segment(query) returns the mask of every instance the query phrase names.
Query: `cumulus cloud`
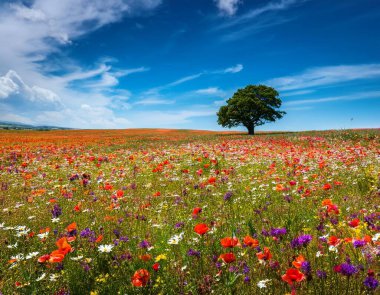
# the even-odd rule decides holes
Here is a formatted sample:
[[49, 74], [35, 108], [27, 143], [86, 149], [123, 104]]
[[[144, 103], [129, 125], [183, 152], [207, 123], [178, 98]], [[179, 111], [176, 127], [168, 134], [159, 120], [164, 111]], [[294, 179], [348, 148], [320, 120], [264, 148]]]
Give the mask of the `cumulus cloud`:
[[[98, 29], [103, 26], [120, 21], [124, 17], [136, 16], [153, 10], [160, 4], [162, 0], [90, 0], [32, 0], [12, 3], [4, 2], [0, 5], [0, 40], [8, 40], [0, 48], [0, 75], [5, 75], [0, 77], [0, 99], [2, 103], [0, 110], [0, 117], [7, 118], [28, 122], [59, 125], [71, 127], [97, 128], [101, 127], [120, 128], [122, 124], [130, 124], [126, 119], [118, 117], [115, 106], [128, 108], [126, 101], [130, 95], [127, 90], [113, 88], [119, 83], [119, 78], [134, 73], [143, 72], [150, 69], [144, 67], [125, 69], [115, 69], [110, 65], [114, 60], [103, 60], [97, 67], [88, 69], [67, 58], [59, 63], [46, 63], [47, 57], [54, 53], [59, 53], [62, 47], [68, 46], [78, 38]], [[59, 75], [46, 74], [45, 70], [53, 72], [57, 70], [67, 74]], [[90, 109], [82, 108], [82, 105], [88, 105]], [[95, 118], [98, 114], [101, 118]]]
[[237, 11], [238, 10], [238, 6], [241, 1], [239, 0], [214, 0], [221, 14], [225, 15], [230, 16], [234, 15]]
[[56, 104], [61, 104], [61, 100], [57, 94], [52, 91], [48, 89], [42, 88], [38, 86], [30, 86], [24, 83], [21, 77], [14, 71], [10, 69], [4, 76], [0, 76], [0, 99], [6, 100], [15, 96], [18, 96], [26, 100], [37, 103], [40, 102]]

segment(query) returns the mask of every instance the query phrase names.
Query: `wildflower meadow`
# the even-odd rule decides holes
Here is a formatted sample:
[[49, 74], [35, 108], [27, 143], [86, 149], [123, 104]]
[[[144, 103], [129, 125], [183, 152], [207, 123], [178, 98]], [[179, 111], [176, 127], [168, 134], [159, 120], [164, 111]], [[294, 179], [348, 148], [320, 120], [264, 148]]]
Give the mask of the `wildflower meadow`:
[[178, 130], [140, 130], [0, 131], [0, 294], [291, 294], [379, 294], [380, 266], [380, 130], [363, 130], [245, 135], [237, 133]]

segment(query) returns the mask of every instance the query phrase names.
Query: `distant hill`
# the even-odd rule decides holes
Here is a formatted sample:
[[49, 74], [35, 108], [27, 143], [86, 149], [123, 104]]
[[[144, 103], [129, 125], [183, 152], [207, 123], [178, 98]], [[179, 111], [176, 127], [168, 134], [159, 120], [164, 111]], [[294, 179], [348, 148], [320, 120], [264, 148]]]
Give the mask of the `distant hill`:
[[73, 128], [60, 127], [56, 126], [37, 125], [33, 125], [16, 122], [4, 121], [0, 121], [0, 129], [13, 130], [68, 130]]

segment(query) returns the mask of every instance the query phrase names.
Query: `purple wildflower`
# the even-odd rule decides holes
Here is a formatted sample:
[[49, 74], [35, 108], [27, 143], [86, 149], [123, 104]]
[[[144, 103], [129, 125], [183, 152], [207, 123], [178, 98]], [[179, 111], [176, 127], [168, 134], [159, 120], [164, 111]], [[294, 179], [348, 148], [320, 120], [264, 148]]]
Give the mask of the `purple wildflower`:
[[350, 276], [358, 272], [358, 269], [353, 265], [349, 263], [342, 263], [340, 266], [339, 272], [343, 275], [348, 276]]
[[353, 246], [356, 248], [362, 247], [366, 245], [366, 242], [362, 240], [356, 240], [353, 242]]
[[224, 201], [228, 201], [232, 196], [234, 194], [230, 191], [226, 192], [226, 194], [224, 196]]
[[296, 238], [291, 241], [291, 247], [294, 248], [298, 248], [303, 246], [307, 246], [311, 241], [312, 240], [312, 236], [310, 235], [302, 235]]
[[272, 228], [270, 232], [270, 235], [275, 237], [279, 237], [286, 234], [287, 232], [286, 228]]
[[139, 247], [142, 248], [147, 248], [151, 246], [151, 245], [148, 241], [144, 240], [143, 241], [139, 243]]
[[184, 226], [184, 222], [179, 222], [175, 224], [175, 227], [176, 229], [181, 228]]
[[310, 262], [306, 261], [302, 262], [301, 266], [301, 270], [307, 275], [310, 274], [311, 270], [311, 267]]
[[62, 210], [58, 204], [57, 205], [56, 203], [51, 211], [53, 218], [58, 218], [61, 214], [62, 216]]
[[188, 256], [194, 256], [199, 258], [201, 253], [199, 252], [201, 251], [197, 251], [193, 249], [189, 249], [187, 253]]
[[326, 279], [327, 277], [327, 275], [325, 271], [321, 270], [317, 270], [316, 273], [318, 278], [322, 279]]
[[368, 288], [374, 290], [379, 286], [379, 281], [372, 276], [368, 276], [364, 281], [364, 285]]

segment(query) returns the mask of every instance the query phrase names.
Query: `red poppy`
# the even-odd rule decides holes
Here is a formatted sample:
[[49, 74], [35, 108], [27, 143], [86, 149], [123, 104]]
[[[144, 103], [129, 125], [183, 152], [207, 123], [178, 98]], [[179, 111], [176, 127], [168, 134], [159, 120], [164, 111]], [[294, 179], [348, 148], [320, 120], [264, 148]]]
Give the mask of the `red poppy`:
[[43, 263], [49, 260], [50, 258], [50, 254], [46, 254], [38, 258], [38, 262], [41, 263]]
[[234, 262], [236, 259], [234, 253], [230, 252], [231, 253], [225, 253], [220, 255], [219, 258], [220, 259], [224, 261], [224, 262], [229, 264], [230, 263]]
[[113, 186], [108, 183], [106, 183], [104, 187], [104, 190], [112, 190], [113, 188]]
[[191, 213], [195, 216], [202, 212], [202, 208], [198, 207], [197, 207], [193, 209], [193, 213]]
[[259, 246], [259, 241], [255, 239], [250, 236], [246, 236], [243, 241], [245, 245], [248, 245], [246, 246], [254, 248]]
[[134, 274], [132, 278], [132, 284], [136, 287], [141, 287], [146, 286], [149, 281], [150, 277], [148, 270], [144, 269], [138, 269]]
[[194, 228], [194, 231], [198, 234], [200, 235], [204, 235], [206, 233], [210, 230], [208, 226], [206, 224], [202, 223], [201, 224], [197, 224]]
[[153, 263], [152, 269], [153, 267], [154, 271], [158, 271], [160, 267], [160, 264], [159, 263], [155, 263], [154, 265]]
[[297, 269], [293, 268], [289, 268], [286, 272], [282, 277], [282, 280], [286, 282], [290, 285], [293, 285], [294, 282], [300, 282], [304, 280], [305, 279], [305, 275]]
[[331, 185], [327, 183], [328, 184], [324, 184], [323, 188], [324, 190], [328, 190], [331, 189], [332, 186]]
[[340, 244], [341, 240], [339, 239], [335, 236], [330, 236], [328, 242], [328, 244], [332, 246], [336, 246]]
[[222, 247], [227, 248], [232, 248], [236, 246], [239, 242], [239, 240], [235, 237], [227, 237], [222, 239], [221, 238], [220, 244], [221, 242]]
[[357, 218], [354, 219], [349, 222], [349, 226], [354, 228], [358, 226], [360, 222], [361, 221]]
[[211, 177], [208, 179], [208, 183], [210, 184], [214, 184], [216, 181], [216, 177]]

